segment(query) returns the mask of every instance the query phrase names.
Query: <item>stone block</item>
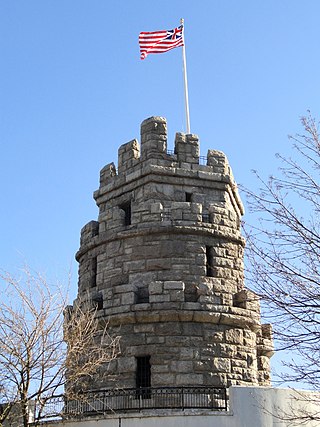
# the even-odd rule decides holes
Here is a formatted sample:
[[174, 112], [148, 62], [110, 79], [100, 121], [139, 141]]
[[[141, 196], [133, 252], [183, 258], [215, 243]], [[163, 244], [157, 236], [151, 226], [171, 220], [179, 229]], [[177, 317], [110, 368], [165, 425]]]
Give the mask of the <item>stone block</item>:
[[242, 345], [243, 343], [243, 330], [241, 329], [229, 329], [225, 331], [226, 343], [238, 344]]
[[135, 372], [136, 368], [136, 362], [135, 357], [122, 357], [118, 359], [118, 368], [119, 372], [123, 373], [124, 372]]
[[197, 302], [186, 302], [183, 304], [183, 308], [186, 310], [201, 310], [201, 304]]
[[193, 318], [193, 313], [189, 311], [182, 310], [180, 306], [180, 308], [178, 312], [179, 316], [179, 320], [181, 321], [188, 322], [192, 320]]
[[[141, 349], [141, 346], [145, 345], [146, 341], [146, 338], [144, 333], [140, 333], [138, 334], [131, 334], [127, 336], [126, 336], [125, 340], [126, 350], [126, 354], [130, 355], [129, 351], [130, 347], [135, 346], [133, 347], [139, 346]], [[120, 344], [121, 346], [121, 341]]]
[[271, 340], [272, 338], [272, 325], [270, 324], [262, 324], [261, 327], [262, 333], [262, 337]]
[[202, 304], [207, 304], [205, 305], [211, 304], [218, 305], [222, 303], [221, 298], [220, 296], [212, 295], [207, 295], [209, 296], [203, 295], [201, 295], [198, 300]]
[[205, 283], [200, 283], [197, 287], [197, 294], [200, 296], [208, 295], [211, 292], [212, 286], [209, 285], [211, 284]]
[[102, 187], [108, 184], [110, 180], [111, 179], [116, 176], [116, 168], [113, 162], [112, 162], [103, 167], [100, 172], [100, 186]]
[[[179, 274], [178, 271], [179, 269], [181, 272], [180, 274], [189, 274], [190, 272], [189, 265], [190, 265], [187, 260], [180, 260], [179, 259], [180, 263], [178, 263], [173, 260], [171, 260], [172, 262], [172, 270], [175, 270], [173, 274], [174, 275], [175, 275]], [[180, 261], [184, 261], [183, 263]]]
[[220, 355], [222, 357], [230, 358], [234, 358], [236, 354], [237, 350], [237, 346], [233, 345], [221, 343], [219, 345], [218, 343], [217, 351]]
[[149, 303], [137, 303], [131, 306], [132, 311], [138, 312], [141, 311], [147, 311], [151, 309], [151, 304]]
[[159, 282], [153, 282], [149, 284], [149, 292], [150, 296], [152, 295], [156, 295], [164, 293], [163, 292], [163, 282], [157, 281]]
[[114, 294], [118, 294], [132, 292], [134, 288], [132, 287], [134, 286], [127, 284], [123, 284], [125, 285], [114, 285], [112, 289]]
[[242, 378], [243, 380], [251, 383], [255, 383], [257, 380], [257, 371], [250, 369], [243, 369], [242, 372]]
[[186, 360], [193, 360], [194, 358], [194, 350], [190, 348], [182, 348], [181, 347], [180, 352], [181, 359]]
[[221, 387], [225, 387], [225, 384], [227, 384], [227, 375], [222, 373], [221, 374], [213, 373], [210, 372], [206, 374], [207, 382], [209, 385], [214, 386]]
[[215, 357], [214, 356], [212, 363], [212, 367], [215, 371], [220, 372], [231, 372], [231, 361], [229, 358]]
[[196, 223], [197, 222], [201, 222], [202, 217], [200, 216], [202, 215], [195, 214], [191, 212], [183, 212], [182, 215], [182, 220], [186, 222], [192, 222]]
[[186, 336], [194, 337], [195, 336], [203, 336], [203, 325], [200, 323], [191, 323], [187, 322], [189, 323], [185, 323], [182, 325], [183, 329], [183, 334]]
[[174, 373], [154, 373], [152, 377], [152, 382], [154, 387], [164, 386], [168, 386], [168, 384], [175, 384], [175, 380], [176, 376]]
[[182, 332], [182, 329], [180, 324], [179, 323], [167, 322], [169, 323], [164, 323], [156, 325], [155, 334], [160, 336], [163, 335], [171, 336], [174, 335], [180, 336]]
[[235, 360], [236, 359], [247, 361], [248, 352], [244, 349], [242, 349], [239, 347], [238, 347], [236, 352], [234, 356]]
[[154, 333], [154, 325], [152, 324], [135, 324], [133, 328], [134, 333], [142, 333], [146, 332], [150, 333]]
[[154, 374], [168, 373], [169, 371], [169, 367], [166, 363], [166, 365], [160, 365], [156, 364], [158, 365], [152, 365], [151, 369], [152, 375], [153, 378]]
[[176, 209], [171, 211], [171, 216], [173, 221], [182, 221], [183, 217], [183, 211], [180, 209]]
[[130, 309], [130, 305], [120, 305], [120, 300], [115, 306], [107, 309], [106, 312], [107, 315], [110, 315], [123, 313], [131, 311]]
[[258, 362], [258, 369], [261, 370], [268, 371], [270, 368], [270, 361], [269, 357], [265, 356], [259, 356], [257, 360]]
[[142, 175], [141, 170], [136, 170], [135, 172], [127, 173], [125, 175], [126, 182], [129, 182], [137, 179]]
[[160, 213], [163, 211], [163, 207], [162, 203], [158, 202], [156, 203], [151, 204], [150, 209], [151, 214], [155, 214]]
[[135, 318], [134, 313], [130, 312], [126, 313], [116, 315], [118, 316], [110, 317], [108, 321], [110, 326], [117, 325], [124, 325], [131, 324], [135, 323]]
[[123, 270], [126, 274], [126, 272], [131, 272], [144, 270], [145, 266], [145, 262], [144, 260], [141, 260], [137, 261], [133, 261], [125, 262], [123, 265]]
[[147, 334], [146, 339], [146, 343], [149, 344], [164, 344], [165, 342], [165, 337], [163, 337], [153, 336], [155, 335], [149, 336]]
[[239, 359], [232, 359], [232, 371], [235, 372], [235, 370], [233, 370], [237, 367], [238, 368], [247, 368], [248, 364], [247, 366], [247, 360]]
[[200, 372], [206, 372], [211, 371], [211, 367], [208, 361], [194, 361], [193, 364], [193, 370], [195, 373]]
[[172, 310], [179, 309], [182, 303], [178, 302], [168, 302], [170, 301], [166, 302], [152, 303], [152, 310], [156, 311], [159, 310], [159, 312], [163, 313], [163, 311], [168, 310]]
[[112, 286], [124, 285], [128, 283], [129, 279], [128, 278], [128, 274], [121, 274], [122, 272], [122, 270], [115, 268], [113, 270], [112, 268], [109, 272], [105, 272], [104, 277], [104, 281], [107, 285], [108, 282], [112, 284]]
[[233, 367], [232, 368], [232, 374], [239, 375], [241, 379], [244, 379], [243, 374], [243, 368], [235, 366]]
[[152, 312], [148, 311], [146, 312], [138, 312], [135, 314], [137, 323], [150, 323], [154, 322], [155, 323], [159, 322], [160, 315], [156, 312]]
[[172, 202], [171, 205], [171, 209], [174, 210], [179, 210], [183, 211], [185, 210], [187, 211], [191, 211], [191, 203], [189, 202], [185, 202], [185, 201], [183, 202]]
[[180, 290], [173, 290], [169, 292], [170, 300], [170, 301], [175, 302], [184, 302], [185, 298], [185, 294], [184, 291]]
[[171, 262], [169, 261], [171, 260], [158, 258], [159, 259], [155, 259], [147, 260], [146, 263], [146, 267], [147, 271], [154, 270], [163, 270], [170, 269], [171, 267]]
[[209, 342], [223, 342], [224, 340], [224, 332], [220, 331], [214, 331], [206, 330], [205, 333], [205, 339]]
[[219, 313], [203, 311], [201, 312], [195, 312], [194, 315], [194, 321], [198, 322], [207, 323], [211, 323], [216, 324], [220, 322], [221, 317], [220, 313]]
[[164, 284], [164, 290], [183, 290], [185, 289], [185, 285], [183, 281], [165, 281]]
[[170, 367], [171, 371], [178, 373], [188, 373], [192, 374], [193, 372], [193, 362], [191, 361], [174, 361], [170, 363]]
[[129, 292], [121, 295], [121, 304], [123, 305], [127, 305], [134, 304], [135, 300], [135, 293], [133, 292]]
[[149, 298], [150, 303], [156, 303], [167, 302], [171, 301], [170, 296], [169, 294], [152, 294], [154, 295], [150, 295]]
[[202, 203], [191, 203], [191, 212], [195, 214], [200, 215], [202, 214], [203, 207]]
[[199, 386], [203, 385], [204, 381], [203, 378], [203, 374], [185, 374], [181, 373], [183, 374], [177, 374], [176, 379], [176, 385], [181, 386], [181, 385], [190, 386]]

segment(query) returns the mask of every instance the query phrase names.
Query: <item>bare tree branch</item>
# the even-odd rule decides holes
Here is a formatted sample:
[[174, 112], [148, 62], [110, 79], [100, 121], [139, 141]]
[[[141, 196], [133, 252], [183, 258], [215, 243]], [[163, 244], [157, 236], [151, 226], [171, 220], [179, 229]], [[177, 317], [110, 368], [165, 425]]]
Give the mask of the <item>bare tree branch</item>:
[[270, 176], [268, 180], [262, 179], [256, 171], [255, 174], [260, 183], [260, 190], [258, 194], [246, 188], [242, 188], [247, 197], [249, 208], [255, 221], [254, 225], [245, 224], [244, 228], [247, 239], [247, 254], [248, 268], [247, 279], [256, 292], [262, 297], [266, 305], [265, 314], [273, 324], [278, 349], [291, 349], [292, 361], [284, 360], [283, 362], [290, 370], [285, 370], [281, 378], [286, 381], [301, 382], [314, 390], [320, 391], [320, 218], [320, 186], [319, 182], [320, 162], [320, 151], [319, 124], [310, 115], [301, 119], [304, 133], [290, 138], [293, 142], [294, 157], [277, 156], [281, 163], [278, 177]]
[[26, 267], [20, 280], [7, 273], [0, 275], [2, 282], [0, 293], [0, 344], [1, 348], [0, 357], [0, 402], [1, 406], [0, 417], [0, 424], [9, 417], [14, 408], [15, 415], [18, 407], [25, 427], [28, 427], [29, 419], [28, 409], [32, 401], [37, 407], [35, 423], [40, 421], [46, 401], [64, 393], [66, 399], [81, 399], [83, 388], [88, 387], [88, 380], [104, 366], [116, 357], [119, 351], [119, 337], [109, 337], [107, 324], [101, 325], [96, 318], [96, 309], [90, 306], [90, 301], [83, 301], [73, 307], [67, 306], [66, 292], [60, 287], [49, 286], [45, 279], [39, 274], [33, 273]]

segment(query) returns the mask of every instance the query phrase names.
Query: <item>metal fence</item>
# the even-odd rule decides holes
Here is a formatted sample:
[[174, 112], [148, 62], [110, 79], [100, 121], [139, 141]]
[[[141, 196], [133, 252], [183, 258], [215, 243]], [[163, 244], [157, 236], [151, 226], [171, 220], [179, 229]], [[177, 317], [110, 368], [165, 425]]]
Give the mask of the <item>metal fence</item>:
[[[207, 165], [208, 159], [208, 157], [206, 156], [199, 156], [199, 164], [202, 165]], [[173, 150], [167, 150], [167, 154], [170, 155], [174, 155], [175, 153], [175, 151]]]
[[207, 387], [149, 387], [147, 388], [118, 389], [94, 391], [84, 393], [76, 400], [67, 400], [63, 398], [59, 398], [48, 401], [41, 417], [43, 419], [50, 419], [56, 417], [67, 418], [75, 418], [110, 413], [147, 410], [150, 409], [173, 409], [177, 410], [194, 409], [203, 409], [215, 411], [227, 411], [227, 393], [225, 388]]

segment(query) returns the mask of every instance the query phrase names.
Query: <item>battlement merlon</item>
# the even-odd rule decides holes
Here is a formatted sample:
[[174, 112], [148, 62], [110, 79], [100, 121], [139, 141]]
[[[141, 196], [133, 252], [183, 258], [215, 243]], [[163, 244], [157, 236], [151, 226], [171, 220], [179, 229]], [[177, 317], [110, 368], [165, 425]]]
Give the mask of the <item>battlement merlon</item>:
[[206, 164], [201, 164], [199, 153], [199, 139], [197, 135], [191, 134], [177, 133], [175, 139], [174, 154], [167, 153], [167, 128], [166, 119], [162, 117], [150, 117], [142, 122], [141, 127], [141, 147], [136, 139], [130, 141], [120, 146], [118, 152], [118, 171], [113, 163], [108, 164], [100, 171], [100, 188], [94, 193], [94, 197], [98, 204], [101, 196], [121, 186], [151, 173], [199, 178], [220, 183], [225, 183], [228, 187], [228, 191], [237, 206], [237, 209], [243, 216], [244, 210], [231, 169], [226, 156], [223, 152], [211, 149], [207, 152]]
[[81, 229], [80, 246], [82, 246], [93, 240], [91, 239], [99, 234], [99, 222], [93, 220], [89, 222]]

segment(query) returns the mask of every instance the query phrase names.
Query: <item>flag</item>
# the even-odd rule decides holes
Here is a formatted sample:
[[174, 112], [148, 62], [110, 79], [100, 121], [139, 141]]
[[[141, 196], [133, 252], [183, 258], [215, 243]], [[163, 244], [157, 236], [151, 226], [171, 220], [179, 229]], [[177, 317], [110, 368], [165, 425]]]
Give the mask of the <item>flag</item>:
[[183, 27], [182, 25], [174, 29], [150, 32], [141, 32], [139, 35], [139, 40], [141, 59], [145, 59], [148, 54], [153, 53], [163, 53], [177, 47], [184, 46], [183, 31]]

